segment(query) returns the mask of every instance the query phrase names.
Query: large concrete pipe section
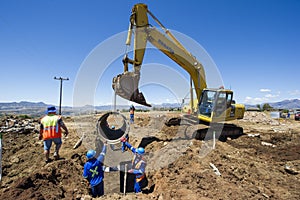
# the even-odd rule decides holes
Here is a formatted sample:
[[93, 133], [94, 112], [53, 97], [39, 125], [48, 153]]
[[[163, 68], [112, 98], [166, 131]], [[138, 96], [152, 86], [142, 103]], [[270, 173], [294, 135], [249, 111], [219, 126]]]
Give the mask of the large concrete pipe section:
[[109, 144], [115, 144], [120, 143], [120, 138], [125, 136], [130, 133], [129, 132], [130, 126], [125, 116], [118, 112], [110, 112], [106, 113], [100, 117], [97, 123], [97, 132], [101, 139], [104, 141], [106, 140]]

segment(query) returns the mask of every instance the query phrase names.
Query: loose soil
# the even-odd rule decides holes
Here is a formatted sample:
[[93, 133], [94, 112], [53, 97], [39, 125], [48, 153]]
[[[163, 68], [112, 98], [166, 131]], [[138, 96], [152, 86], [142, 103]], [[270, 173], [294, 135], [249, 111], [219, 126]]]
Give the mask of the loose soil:
[[[164, 125], [165, 120], [179, 114], [171, 112], [136, 112], [135, 123], [130, 125], [130, 141], [135, 147], [140, 146], [145, 147], [147, 153], [145, 157], [148, 161], [147, 172], [148, 185], [141, 194], [135, 194], [131, 192], [123, 194], [120, 188], [120, 172], [113, 172], [105, 173], [105, 195], [99, 199], [207, 199], [300, 199], [300, 122], [293, 119], [271, 119], [268, 113], [258, 112], [246, 112], [245, 119], [231, 122], [243, 128], [244, 134], [237, 138], [229, 138], [225, 141], [217, 141], [213, 150], [213, 140], [204, 141], [195, 139], [187, 125], [169, 127]], [[95, 128], [97, 120], [101, 114], [87, 116], [65, 117], [64, 121], [70, 130], [69, 136], [63, 138], [63, 145], [60, 153], [61, 159], [47, 164], [44, 161], [42, 142], [38, 140], [38, 135], [36, 131], [20, 133], [9, 132], [3, 134], [2, 145], [2, 179], [0, 191], [0, 199], [14, 200], [21, 199], [92, 199], [87, 181], [83, 179], [82, 174], [86, 151], [90, 148], [100, 149], [102, 142], [98, 140]], [[106, 166], [115, 166], [124, 161], [129, 161], [132, 155], [128, 152], [122, 153], [119, 149], [119, 144], [115, 144], [115, 152], [109, 147], [105, 161]], [[82, 144], [77, 149], [73, 148], [83, 133], [85, 134]], [[78, 128], [78, 121], [87, 125], [85, 130]], [[5, 117], [1, 121], [1, 126], [5, 126]], [[212, 168], [212, 163], [221, 175], [217, 175], [217, 171]]]

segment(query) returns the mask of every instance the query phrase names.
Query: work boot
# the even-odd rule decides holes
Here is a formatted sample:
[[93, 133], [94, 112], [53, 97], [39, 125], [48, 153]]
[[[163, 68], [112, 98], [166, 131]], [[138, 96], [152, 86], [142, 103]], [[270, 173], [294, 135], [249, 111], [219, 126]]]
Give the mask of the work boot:
[[51, 162], [53, 160], [49, 158], [45, 160], [46, 165], [47, 164]]
[[53, 154], [55, 160], [59, 160], [59, 154], [56, 152], [54, 152], [54, 156]]

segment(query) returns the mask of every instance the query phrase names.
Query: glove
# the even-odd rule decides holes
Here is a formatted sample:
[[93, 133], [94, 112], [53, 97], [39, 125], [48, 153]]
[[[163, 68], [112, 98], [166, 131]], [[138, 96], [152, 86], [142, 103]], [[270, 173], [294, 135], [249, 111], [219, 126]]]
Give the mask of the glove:
[[123, 137], [119, 140], [122, 142], [126, 142], [127, 141], [126, 138]]
[[139, 170], [133, 169], [131, 169], [127, 172], [129, 173], [136, 174], [140, 174]]
[[43, 139], [43, 135], [40, 134], [39, 136], [39, 140], [42, 140]]

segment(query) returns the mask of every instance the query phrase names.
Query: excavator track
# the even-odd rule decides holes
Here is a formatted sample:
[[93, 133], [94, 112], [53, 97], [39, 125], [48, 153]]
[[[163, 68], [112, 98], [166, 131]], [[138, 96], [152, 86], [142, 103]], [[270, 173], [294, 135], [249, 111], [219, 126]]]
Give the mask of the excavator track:
[[221, 141], [226, 141], [228, 137], [234, 139], [239, 137], [243, 135], [243, 128], [235, 125], [233, 124], [223, 123], [225, 124], [219, 123], [215, 124], [210, 124], [209, 127], [196, 130], [195, 134], [194, 132], [195, 139], [202, 140], [206, 140], [213, 139], [213, 135]]
[[199, 119], [192, 115], [183, 115], [183, 116], [176, 118], [178, 117], [171, 118], [167, 121], [165, 123], [166, 126], [178, 126], [187, 125], [193, 132], [192, 134], [194, 139], [201, 140], [208, 140], [213, 139], [213, 137], [217, 138], [221, 141], [226, 141], [228, 137], [233, 139], [239, 137], [243, 135], [243, 128], [238, 126], [234, 124], [224, 123], [213, 123], [207, 124], [209, 123], [201, 122]]

